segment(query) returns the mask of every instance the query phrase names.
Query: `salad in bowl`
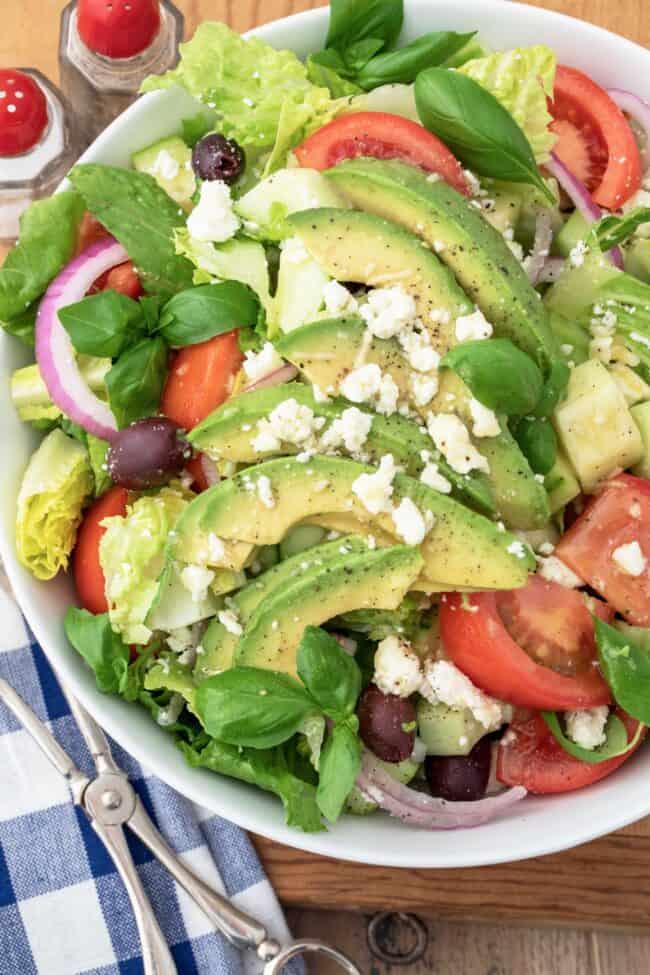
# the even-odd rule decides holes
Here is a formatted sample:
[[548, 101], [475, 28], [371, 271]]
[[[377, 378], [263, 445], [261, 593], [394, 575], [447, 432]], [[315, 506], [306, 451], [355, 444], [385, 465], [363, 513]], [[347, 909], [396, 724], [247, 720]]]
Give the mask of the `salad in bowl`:
[[25, 212], [20, 240], [0, 271], [0, 318], [6, 331], [34, 349], [35, 362], [14, 371], [10, 387], [15, 410], [43, 436], [26, 469], [16, 502], [16, 551], [21, 562], [40, 581], [70, 571], [79, 601], [66, 612], [65, 635], [95, 675], [98, 689], [145, 709], [171, 735], [190, 765], [251, 783], [281, 798], [289, 825], [313, 833], [346, 815], [367, 816], [380, 810], [426, 830], [478, 826], [527, 797], [581, 789], [616, 771], [642, 744], [650, 718], [650, 108], [636, 92], [607, 90], [542, 44], [496, 52], [477, 35], [439, 28], [399, 48], [403, 10], [396, 0], [351, 5], [333, 0], [324, 48], [306, 59], [208, 22], [183, 46], [176, 70], [145, 82], [145, 91], [179, 85], [198, 102], [179, 130], [133, 154], [130, 169], [89, 162], [73, 168], [68, 187]]

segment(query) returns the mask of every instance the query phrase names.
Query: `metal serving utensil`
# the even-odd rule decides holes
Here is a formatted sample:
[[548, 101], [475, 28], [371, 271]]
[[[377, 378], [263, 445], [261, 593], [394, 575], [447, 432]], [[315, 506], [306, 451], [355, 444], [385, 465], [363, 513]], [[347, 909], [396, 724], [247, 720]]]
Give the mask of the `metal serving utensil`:
[[199, 878], [171, 849], [147, 813], [127, 776], [115, 763], [105, 733], [74, 697], [67, 695], [71, 711], [90, 750], [97, 770], [97, 776], [91, 779], [79, 769], [32, 710], [6, 681], [0, 678], [0, 698], [22, 724], [60, 774], [68, 780], [75, 803], [83, 809], [111, 856], [129, 894], [141, 940], [145, 975], [176, 975], [177, 970], [170, 951], [139, 877], [126, 842], [124, 827], [128, 826], [186, 891], [216, 928], [237, 948], [253, 950], [265, 964], [264, 975], [278, 975], [289, 960], [305, 953], [320, 953], [337, 962], [346, 975], [362, 975], [357, 966], [338, 950], [319, 941], [306, 939], [283, 945], [269, 936], [265, 927], [254, 918], [243, 912]]

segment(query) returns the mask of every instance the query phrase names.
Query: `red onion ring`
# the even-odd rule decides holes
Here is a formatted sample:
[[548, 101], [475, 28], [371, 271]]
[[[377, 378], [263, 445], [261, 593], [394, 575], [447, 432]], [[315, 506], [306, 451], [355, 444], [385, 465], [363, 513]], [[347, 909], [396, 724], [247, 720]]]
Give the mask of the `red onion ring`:
[[363, 757], [361, 770], [356, 781], [357, 786], [367, 799], [375, 803], [390, 814], [411, 825], [430, 830], [441, 829], [469, 828], [484, 824], [526, 796], [526, 788], [517, 786], [497, 795], [470, 802], [465, 801], [451, 802], [424, 794], [399, 783], [390, 776], [367, 750]]
[[[601, 210], [594, 201], [583, 183], [572, 174], [556, 154], [552, 152], [550, 160], [544, 164], [570, 198], [578, 210], [589, 224], [599, 221], [602, 216]], [[608, 255], [613, 264], [620, 269], [623, 270], [623, 259], [620, 249], [616, 247], [609, 251]]]
[[607, 93], [620, 109], [632, 118], [641, 127], [645, 134], [645, 145], [639, 147], [644, 168], [650, 167], [650, 104], [637, 95], [628, 91], [616, 88], [607, 90]]
[[297, 368], [290, 364], [286, 364], [243, 388], [242, 393], [245, 393], [282, 384], [291, 381], [298, 373]]
[[550, 213], [545, 210], [540, 213], [537, 218], [533, 246], [531, 252], [526, 261], [526, 267], [528, 278], [533, 285], [537, 284], [542, 270], [549, 254], [553, 236]]
[[67, 416], [87, 431], [102, 439], [112, 441], [119, 428], [111, 409], [91, 391], [78, 368], [73, 347], [67, 332], [59, 321], [58, 313], [61, 308], [81, 300], [96, 279], [106, 271], [129, 259], [126, 251], [114, 238], [110, 237], [95, 242], [68, 264], [51, 283], [40, 303], [36, 321], [35, 342], [36, 361], [53, 403]]

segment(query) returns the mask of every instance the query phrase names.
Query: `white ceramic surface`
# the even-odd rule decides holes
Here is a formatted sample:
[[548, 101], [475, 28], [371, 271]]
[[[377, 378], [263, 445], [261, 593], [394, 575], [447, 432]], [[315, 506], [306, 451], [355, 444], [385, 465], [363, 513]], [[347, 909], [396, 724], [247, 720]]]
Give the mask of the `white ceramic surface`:
[[[0, 440], [3, 452], [3, 474], [0, 480], [0, 549], [16, 593], [31, 626], [57, 669], [94, 717], [142, 763], [182, 793], [248, 829], [289, 845], [321, 854], [374, 864], [421, 868], [475, 866], [537, 856], [570, 847], [619, 828], [650, 813], [650, 747], [645, 748], [614, 775], [591, 788], [562, 797], [527, 799], [500, 820], [473, 830], [434, 833], [415, 830], [380, 814], [367, 818], [346, 817], [326, 834], [306, 835], [285, 827], [280, 801], [251, 787], [206, 771], [190, 769], [167, 735], [140, 708], [96, 692], [92, 675], [65, 640], [62, 623], [65, 607], [75, 598], [71, 584], [64, 578], [40, 585], [16, 561], [14, 546], [15, 499], [20, 477], [37, 439], [29, 429], [18, 421], [10, 401], [8, 379], [12, 370], [30, 360], [27, 352], [3, 333], [0, 339]], [[650, 100], [650, 53], [637, 45], [585, 23], [536, 8], [494, 0], [406, 0], [405, 41], [432, 29], [478, 30], [493, 48], [544, 42], [556, 49], [560, 60], [590, 72], [600, 84], [632, 89]], [[144, 97], [110, 126], [84, 155], [83, 160], [127, 166], [131, 153], [174, 131], [181, 119], [196, 110], [196, 104], [181, 91], [166, 91]], [[320, 47], [326, 31], [327, 9], [319, 9], [268, 25], [254, 32], [277, 47], [291, 47], [301, 56]]]

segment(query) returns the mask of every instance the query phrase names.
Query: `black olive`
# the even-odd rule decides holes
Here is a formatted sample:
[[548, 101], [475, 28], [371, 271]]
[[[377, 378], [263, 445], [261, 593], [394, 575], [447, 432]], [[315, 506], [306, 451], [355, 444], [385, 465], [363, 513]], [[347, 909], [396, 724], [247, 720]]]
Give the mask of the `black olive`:
[[165, 417], [150, 417], [135, 422], [118, 432], [107, 455], [107, 466], [109, 474], [116, 484], [130, 489], [139, 490], [163, 485], [180, 472], [192, 455], [191, 447], [183, 437], [177, 424]]
[[361, 695], [357, 711], [359, 722], [359, 734], [365, 745], [381, 760], [391, 763], [398, 763], [410, 757], [412, 753], [415, 739], [416, 713], [413, 703], [408, 699], [382, 693], [377, 686], [370, 684]]
[[235, 140], [228, 139], [219, 133], [210, 133], [197, 142], [192, 153], [192, 166], [196, 176], [205, 181], [213, 181], [218, 180], [230, 184], [234, 183], [243, 172], [246, 164], [246, 159], [244, 151]]
[[483, 798], [488, 784], [491, 764], [491, 739], [486, 736], [479, 740], [467, 756], [451, 756], [447, 757], [431, 756], [426, 759], [425, 768], [427, 779], [432, 795], [451, 801], [474, 801]]

